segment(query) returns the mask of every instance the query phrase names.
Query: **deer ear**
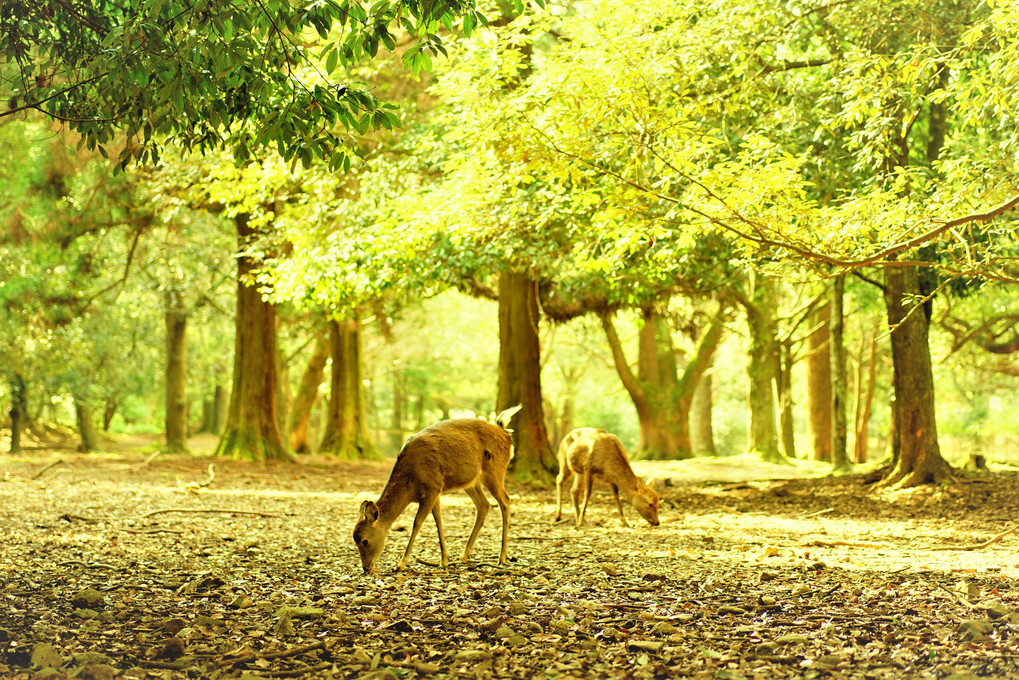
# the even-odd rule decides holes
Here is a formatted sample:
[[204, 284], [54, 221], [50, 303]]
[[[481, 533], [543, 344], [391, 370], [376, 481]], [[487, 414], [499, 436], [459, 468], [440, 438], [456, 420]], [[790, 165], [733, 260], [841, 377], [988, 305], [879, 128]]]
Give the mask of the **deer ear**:
[[379, 517], [379, 510], [376, 504], [373, 501], [367, 500], [360, 505], [360, 513], [361, 519], [364, 519], [370, 522], [375, 522]]

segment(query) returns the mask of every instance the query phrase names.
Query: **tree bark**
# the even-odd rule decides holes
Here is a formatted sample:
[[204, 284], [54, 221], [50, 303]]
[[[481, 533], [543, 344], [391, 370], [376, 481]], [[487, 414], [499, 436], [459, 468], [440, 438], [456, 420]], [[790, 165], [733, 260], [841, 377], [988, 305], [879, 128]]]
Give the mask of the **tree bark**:
[[851, 467], [847, 450], [847, 423], [846, 414], [847, 392], [846, 364], [844, 338], [844, 312], [843, 308], [845, 279], [845, 274], [836, 275], [832, 289], [830, 351], [831, 355], [832, 385], [832, 461], [834, 470], [845, 470]]
[[91, 407], [82, 399], [75, 397], [74, 402], [76, 421], [77, 428], [81, 439], [80, 450], [86, 452], [91, 452], [99, 450], [98, 438], [93, 415]]
[[555, 467], [555, 459], [549, 440], [544, 418], [541, 385], [541, 373], [538, 298], [537, 285], [527, 274], [506, 271], [500, 275], [498, 305], [500, 344], [498, 386], [496, 412], [521, 404], [522, 408], [513, 421], [515, 452], [510, 468], [511, 475], [519, 481], [550, 481]]
[[830, 358], [830, 303], [819, 306], [814, 315], [814, 330], [807, 336], [806, 341], [808, 354], [806, 358], [808, 422], [808, 427], [811, 439], [811, 456], [812, 460], [832, 462], [832, 372]]
[[[877, 364], [877, 339], [871, 333], [861, 338], [861, 347], [856, 377], [856, 405], [854, 411], [854, 461], [858, 464], [866, 463], [868, 456], [868, 447], [869, 427], [876, 384]], [[869, 347], [869, 353], [866, 365], [864, 361], [864, 347]], [[866, 387], [864, 387], [864, 373], [866, 373]]]
[[166, 336], [165, 403], [165, 448], [172, 452], [187, 452], [188, 416], [188, 404], [186, 392], [187, 364], [186, 338], [187, 334], [187, 317], [180, 292], [176, 290], [168, 290], [164, 297]]
[[702, 333], [691, 359], [680, 377], [676, 375], [677, 369], [672, 348], [671, 333], [662, 317], [649, 308], [645, 311], [639, 346], [640, 358], [638, 375], [632, 372], [610, 317], [604, 314], [601, 319], [619, 377], [634, 404], [640, 426], [640, 439], [634, 456], [656, 459], [681, 459], [693, 456], [690, 433], [690, 412], [694, 392], [701, 377], [709, 368], [715, 351], [719, 345], [724, 327], [724, 314], [721, 308]]
[[371, 439], [367, 421], [365, 396], [362, 381], [361, 350], [361, 320], [356, 315], [330, 323], [330, 333], [332, 365], [329, 401], [324, 435], [319, 452], [345, 459], [376, 459], [380, 457]]
[[758, 454], [766, 461], [779, 462], [784, 460], [779, 450], [777, 437], [775, 403], [773, 392], [779, 357], [775, 322], [776, 295], [774, 283], [763, 275], [751, 271], [749, 303], [746, 308], [750, 337], [748, 371], [750, 385], [748, 398], [750, 414], [750, 421], [748, 450]]
[[775, 392], [778, 404], [780, 447], [780, 451], [785, 457], [792, 458], [796, 457], [792, 391], [792, 367], [793, 363], [789, 344], [785, 342], [778, 342], [777, 346], [779, 358], [775, 381]]
[[[259, 461], [291, 458], [279, 428], [277, 412], [278, 367], [277, 315], [275, 305], [264, 300], [257, 287], [253, 285], [255, 264], [249, 256], [241, 255], [237, 257], [238, 267], [237, 303], [233, 381], [226, 422], [214, 455]], [[240, 214], [234, 218], [239, 240], [239, 252], [243, 253], [255, 233], [248, 225], [248, 215]]]
[[22, 449], [21, 444], [21, 437], [27, 414], [25, 390], [25, 384], [21, 374], [14, 372], [10, 376], [11, 400], [11, 407], [9, 411], [11, 422], [11, 438], [9, 452], [13, 454], [20, 453]]
[[915, 302], [922, 297], [916, 267], [885, 267], [885, 283], [884, 296], [891, 335], [894, 395], [893, 405], [894, 441], [891, 446], [897, 454], [893, 467], [881, 484], [887, 486], [908, 487], [926, 483], [942, 483], [952, 480], [951, 468], [941, 455], [937, 433], [934, 402], [934, 387], [928, 339], [929, 317], [925, 305]]
[[690, 413], [688, 420], [690, 426], [691, 440], [691, 448], [694, 455], [703, 456], [717, 456], [713, 433], [713, 381], [711, 371], [706, 371], [698, 383], [692, 399]]
[[323, 328], [316, 334], [313, 349], [296, 394], [290, 414], [289, 439], [291, 450], [297, 453], [305, 454], [311, 451], [308, 434], [312, 408], [317, 398], [331, 350], [328, 335], [328, 328]]

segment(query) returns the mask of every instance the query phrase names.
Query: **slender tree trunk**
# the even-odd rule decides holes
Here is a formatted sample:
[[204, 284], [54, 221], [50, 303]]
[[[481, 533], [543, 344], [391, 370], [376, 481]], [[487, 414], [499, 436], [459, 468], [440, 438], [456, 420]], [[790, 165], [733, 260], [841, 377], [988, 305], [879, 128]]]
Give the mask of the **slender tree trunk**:
[[225, 426], [227, 419], [230, 400], [226, 389], [223, 385], [217, 384], [214, 389], [213, 398], [213, 417], [210, 432], [217, 435], [221, 434]]
[[688, 420], [690, 427], [692, 452], [696, 455], [703, 456], [717, 456], [713, 433], [713, 387], [712, 373], [708, 370], [702, 376], [694, 393]]
[[792, 378], [792, 360], [790, 348], [787, 343], [777, 343], [779, 359], [775, 382], [776, 397], [779, 408], [779, 417], [780, 449], [783, 455], [789, 458], [796, 458], [792, 390], [791, 384]]
[[326, 425], [320, 452], [346, 459], [376, 459], [380, 457], [371, 439], [367, 421], [366, 403], [362, 379], [361, 352], [361, 324], [357, 315], [330, 323], [332, 367], [331, 386]]
[[[854, 410], [854, 461], [859, 464], [866, 463], [868, 456], [868, 447], [869, 427], [876, 384], [877, 340], [871, 333], [861, 338], [861, 349], [856, 377], [857, 391], [856, 406]], [[864, 361], [864, 348], [869, 347], [869, 354], [865, 365]], [[864, 373], [866, 373], [866, 386], [864, 386]]]
[[951, 468], [941, 455], [937, 433], [934, 402], [934, 387], [928, 339], [929, 317], [924, 305], [917, 305], [916, 300], [922, 297], [916, 267], [885, 267], [885, 289], [884, 296], [891, 335], [894, 395], [893, 411], [894, 437], [893, 450], [898, 452], [894, 465], [882, 484], [888, 486], [907, 487], [927, 483], [942, 483], [952, 480]]
[[317, 398], [331, 350], [328, 334], [328, 328], [323, 328], [316, 334], [312, 353], [298, 388], [290, 414], [289, 433], [290, 448], [297, 453], [310, 453], [308, 432], [312, 408]]
[[[258, 461], [290, 458], [280, 430], [277, 412], [278, 372], [277, 312], [274, 305], [264, 300], [257, 287], [251, 284], [254, 279], [254, 262], [246, 255], [237, 256], [238, 268], [237, 305], [233, 381], [227, 419], [214, 455], [232, 457]], [[248, 224], [248, 215], [242, 214], [235, 217], [239, 240], [239, 250], [242, 254], [255, 234]]]
[[844, 338], [844, 312], [843, 308], [845, 280], [845, 274], [836, 275], [832, 288], [830, 349], [832, 376], [832, 415], [833, 419], [832, 440], [832, 462], [835, 470], [847, 470], [850, 466], [847, 449], [847, 421], [846, 417], [847, 391], [846, 364]]
[[750, 421], [749, 436], [749, 450], [758, 454], [766, 461], [782, 462], [783, 458], [779, 451], [776, 424], [775, 402], [773, 392], [778, 360], [775, 317], [776, 299], [775, 284], [762, 275], [750, 272], [750, 305], [746, 308], [750, 337], [748, 371], [750, 381], [749, 398]]
[[813, 460], [832, 462], [832, 372], [830, 358], [830, 324], [831, 308], [829, 303], [819, 307], [814, 314], [814, 329], [806, 338], [808, 354], [806, 360], [807, 384], [808, 424], [811, 440], [811, 456]]
[[179, 291], [168, 290], [165, 297], [166, 355], [165, 386], [165, 449], [174, 452], [183, 452], [187, 450], [188, 406], [186, 391], [187, 359], [186, 345], [187, 331], [187, 317], [183, 307], [183, 301]]
[[392, 413], [390, 423], [390, 430], [388, 434], [390, 448], [394, 451], [400, 451], [407, 434], [404, 427], [405, 420], [406, 400], [406, 377], [402, 369], [394, 366], [392, 373], [393, 394], [392, 399]]
[[107, 400], [104, 406], [102, 420], [102, 430], [108, 433], [112, 423], [112, 420], [116, 415], [118, 408], [117, 402], [112, 400]]
[[91, 407], [83, 400], [76, 397], [74, 402], [77, 428], [81, 439], [80, 450], [86, 452], [90, 452], [99, 450], [98, 438], [93, 415]]
[[519, 404], [523, 407], [514, 419], [515, 455], [511, 463], [511, 474], [520, 481], [550, 481], [555, 465], [555, 460], [546, 429], [541, 388], [541, 372], [537, 284], [524, 273], [504, 272], [500, 275], [498, 304], [500, 343], [498, 390], [496, 411], [500, 412]]
[[18, 372], [13, 372], [10, 377], [11, 399], [11, 407], [9, 411], [11, 422], [11, 430], [10, 453], [15, 454], [22, 452], [21, 437], [27, 414], [25, 393], [26, 389], [22, 376]]

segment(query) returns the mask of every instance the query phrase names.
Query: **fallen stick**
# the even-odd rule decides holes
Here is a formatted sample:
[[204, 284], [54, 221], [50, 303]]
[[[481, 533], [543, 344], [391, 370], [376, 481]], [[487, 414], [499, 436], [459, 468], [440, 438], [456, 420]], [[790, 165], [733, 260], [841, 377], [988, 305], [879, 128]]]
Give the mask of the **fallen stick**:
[[954, 550], [961, 551], [976, 550], [984, 548], [1002, 539], [1009, 534], [1019, 530], [1019, 525], [1015, 525], [990, 539], [982, 543], [978, 544], [963, 546], [944, 546], [931, 549], [935, 551], [945, 551]]
[[165, 508], [150, 511], [133, 517], [121, 518], [124, 519], [144, 519], [158, 514], [173, 513], [221, 513], [244, 514], [266, 517], [278, 517], [278, 514], [238, 509], [220, 508]]
[[52, 468], [64, 462], [61, 458], [55, 461], [44, 467], [31, 477], [32, 480], [35, 480], [42, 476], [43, 474]]

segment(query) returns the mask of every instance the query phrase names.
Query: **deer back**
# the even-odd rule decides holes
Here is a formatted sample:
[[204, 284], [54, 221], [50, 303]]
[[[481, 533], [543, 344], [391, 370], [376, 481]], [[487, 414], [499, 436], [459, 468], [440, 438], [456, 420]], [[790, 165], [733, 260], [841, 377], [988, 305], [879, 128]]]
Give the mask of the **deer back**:
[[505, 470], [508, 465], [512, 446], [509, 434], [501, 427], [480, 419], [452, 419], [439, 422], [408, 438], [395, 462], [390, 484], [398, 481], [417, 487], [421, 485], [440, 488], [444, 492], [458, 489], [471, 485], [485, 470]]

